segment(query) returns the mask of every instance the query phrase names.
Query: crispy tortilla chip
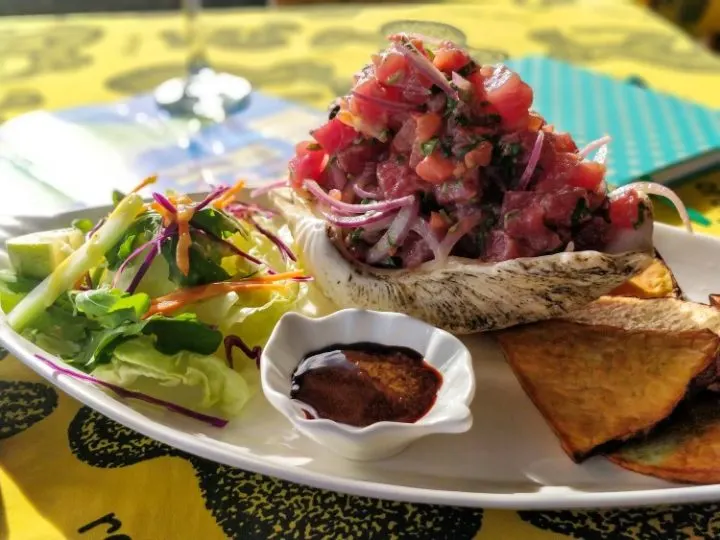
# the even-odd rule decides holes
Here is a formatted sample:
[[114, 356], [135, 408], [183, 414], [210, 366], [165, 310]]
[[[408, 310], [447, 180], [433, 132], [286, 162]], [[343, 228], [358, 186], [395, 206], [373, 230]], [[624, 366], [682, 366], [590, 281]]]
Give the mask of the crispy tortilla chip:
[[670, 414], [684, 397], [697, 378], [707, 378], [707, 370], [714, 372], [714, 361], [720, 349], [720, 337], [708, 330], [672, 333], [652, 331], [629, 331], [606, 326], [591, 326], [561, 321], [548, 321], [500, 332], [498, 338], [509, 364], [524, 389], [559, 438], [564, 451], [578, 463], [611, 442], [625, 440], [647, 431]]
[[629, 442], [617, 451], [607, 456], [613, 462], [632, 471], [676, 482], [705, 484], [720, 483], [720, 399], [717, 394], [705, 393], [679, 407], [666, 424], [659, 427], [644, 440]]
[[682, 298], [682, 293], [674, 276], [671, 270], [657, 252], [656, 258], [654, 262], [642, 272], [609, 293], [609, 296], [614, 296], [644, 298], [661, 298], [665, 297], [676, 298]]
[[653, 330], [675, 332], [708, 329], [720, 335], [720, 311], [707, 305], [672, 298], [642, 299], [623, 297], [601, 297], [601, 298], [563, 317], [564, 320], [585, 324], [611, 326], [628, 330]]
[[709, 302], [712, 307], [720, 309], [720, 294], [713, 294], [709, 295]]

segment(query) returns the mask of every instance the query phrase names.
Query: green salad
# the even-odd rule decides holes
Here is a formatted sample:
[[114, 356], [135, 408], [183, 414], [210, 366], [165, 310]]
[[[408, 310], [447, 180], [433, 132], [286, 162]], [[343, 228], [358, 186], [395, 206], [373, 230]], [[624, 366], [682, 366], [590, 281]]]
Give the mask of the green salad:
[[257, 370], [262, 347], [280, 316], [294, 306], [305, 291], [305, 277], [289, 245], [291, 240], [285, 227], [277, 227], [271, 210], [235, 200], [243, 184], [219, 187], [199, 202], [184, 195], [153, 193], [151, 202], [145, 202], [137, 192], [154, 182], [151, 177], [128, 195], [117, 194], [110, 214], [95, 224], [87, 219], [75, 220], [68, 229], [36, 233], [6, 241], [12, 269], [0, 270], [0, 304], [10, 326], [45, 351], [64, 360], [65, 367], [41, 355], [37, 357], [59, 371], [109, 388], [122, 395], [142, 399], [217, 425], [238, 414], [259, 386]]

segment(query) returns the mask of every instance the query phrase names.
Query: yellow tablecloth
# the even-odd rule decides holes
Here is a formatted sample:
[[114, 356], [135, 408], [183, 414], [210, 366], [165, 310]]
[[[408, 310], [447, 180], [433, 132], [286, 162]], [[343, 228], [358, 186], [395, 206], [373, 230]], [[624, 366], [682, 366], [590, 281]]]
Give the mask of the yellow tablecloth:
[[[132, 540], [243, 538], [474, 538], [483, 539], [602, 538], [718, 538], [718, 504], [628, 511], [522, 512], [444, 508], [384, 502], [344, 496], [285, 483], [206, 462], [165, 447], [112, 423], [50, 387], [10, 356], [0, 362], [0, 540], [53, 540], [61, 538]], [[220, 68], [242, 73], [263, 90], [323, 107], [379, 44], [379, 36], [400, 28], [449, 37], [471, 47], [480, 61], [491, 62], [528, 53], [542, 53], [590, 66], [618, 77], [641, 76], [650, 86], [716, 107], [720, 107], [720, 62], [659, 18], [630, 3], [607, 0], [500, 0], [451, 5], [411, 5], [366, 7], [356, 4], [339, 7], [317, 6], [276, 11], [231, 11], [206, 17], [211, 60]], [[151, 88], [182, 70], [181, 18], [164, 14], [91, 16], [58, 18], [0, 19], [0, 117], [6, 118], [38, 107], [55, 108], [114, 99]], [[720, 172], [697, 178], [678, 189], [686, 202], [712, 219], [711, 233], [720, 233]], [[660, 219], [673, 221], [672, 213], [660, 208]], [[0, 180], [4, 198], [13, 191]]]

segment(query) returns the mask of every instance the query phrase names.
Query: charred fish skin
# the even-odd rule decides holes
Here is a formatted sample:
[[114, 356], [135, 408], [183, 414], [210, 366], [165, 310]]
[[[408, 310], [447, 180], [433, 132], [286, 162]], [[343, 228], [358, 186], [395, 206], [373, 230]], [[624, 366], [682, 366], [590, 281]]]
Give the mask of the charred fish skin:
[[287, 220], [307, 271], [313, 275], [316, 284], [331, 301], [343, 308], [352, 307], [405, 313], [455, 334], [464, 334], [496, 330], [564, 315], [604, 295], [647, 267], [653, 260], [652, 249], [613, 254], [594, 251], [570, 252], [531, 258], [513, 259], [494, 264], [479, 263], [469, 259], [450, 257], [443, 268], [427, 263], [414, 270], [389, 270], [376, 268], [347, 260], [336, 247], [332, 228], [314, 214], [309, 203], [285, 188], [271, 193], [271, 202]]

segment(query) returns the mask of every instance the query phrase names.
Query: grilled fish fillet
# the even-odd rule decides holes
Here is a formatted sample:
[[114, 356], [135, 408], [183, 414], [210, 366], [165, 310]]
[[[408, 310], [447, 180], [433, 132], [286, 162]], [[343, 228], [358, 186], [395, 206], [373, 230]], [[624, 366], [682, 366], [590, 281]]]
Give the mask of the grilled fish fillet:
[[561, 316], [590, 302], [607, 293], [650, 265], [654, 259], [651, 241], [646, 241], [641, 250], [612, 254], [593, 251], [569, 252], [533, 258], [514, 259], [495, 264], [488, 264], [451, 256], [442, 268], [431, 262], [412, 270], [393, 270], [379, 269], [347, 260], [338, 248], [333, 231], [324, 220], [316, 216], [309, 203], [285, 187], [269, 193], [270, 200], [287, 221], [307, 271], [313, 275], [316, 285], [337, 305], [344, 308], [352, 307], [405, 313], [453, 333], [462, 334], [500, 329], [520, 324]]

